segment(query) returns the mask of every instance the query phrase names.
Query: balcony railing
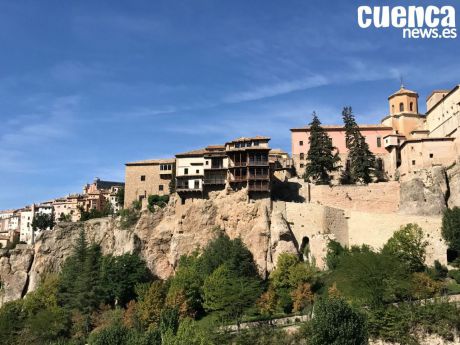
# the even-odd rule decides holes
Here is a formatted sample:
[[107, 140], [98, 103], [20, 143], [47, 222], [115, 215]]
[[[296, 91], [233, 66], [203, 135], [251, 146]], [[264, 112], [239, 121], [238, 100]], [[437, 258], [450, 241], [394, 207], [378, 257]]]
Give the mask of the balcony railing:
[[176, 191], [179, 192], [200, 192], [203, 190], [200, 188], [191, 188], [187, 185], [179, 185], [177, 186], [176, 187]]
[[204, 168], [207, 170], [218, 170], [227, 169], [222, 165], [212, 165], [210, 167], [208, 166]]
[[249, 174], [249, 179], [254, 179], [265, 180], [269, 179], [269, 175], [267, 174]]
[[246, 175], [244, 176], [234, 176], [230, 177], [230, 181], [233, 182], [245, 182], [247, 181], [247, 177]]
[[247, 166], [247, 162], [245, 161], [243, 162], [231, 162], [229, 166], [232, 167], [245, 167]]
[[253, 166], [265, 166], [269, 165], [269, 164], [268, 160], [249, 160], [249, 161], [248, 165]]
[[205, 178], [204, 183], [204, 184], [209, 185], [221, 185], [226, 183], [226, 179], [224, 178]]
[[267, 183], [267, 185], [249, 185], [248, 188], [249, 191], [257, 191], [266, 192], [270, 191], [270, 187]]

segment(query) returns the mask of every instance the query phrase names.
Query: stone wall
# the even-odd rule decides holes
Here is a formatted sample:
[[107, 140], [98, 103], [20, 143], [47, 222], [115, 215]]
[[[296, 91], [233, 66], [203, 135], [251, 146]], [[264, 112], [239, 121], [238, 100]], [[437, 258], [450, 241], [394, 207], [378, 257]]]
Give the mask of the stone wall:
[[399, 182], [395, 181], [369, 184], [361, 186], [353, 185], [341, 185], [333, 186], [317, 185], [306, 183], [301, 180], [295, 181], [301, 185], [300, 194], [307, 202], [348, 210], [352, 210], [368, 212], [383, 213], [390, 213], [397, 212], [399, 208], [400, 196], [400, 187]]

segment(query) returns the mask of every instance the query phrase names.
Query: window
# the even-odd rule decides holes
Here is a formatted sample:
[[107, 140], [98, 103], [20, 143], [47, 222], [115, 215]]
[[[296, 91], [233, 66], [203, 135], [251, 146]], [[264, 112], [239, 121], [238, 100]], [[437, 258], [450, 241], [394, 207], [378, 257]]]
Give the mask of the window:
[[206, 161], [206, 165], [209, 165], [209, 161]]
[[200, 172], [197, 168], [196, 173], [197, 174], [201, 173]]
[[377, 147], [381, 147], [382, 146], [381, 143], [382, 145], [381, 141], [381, 137], [377, 137]]
[[300, 164], [300, 168], [304, 168], [304, 164]]
[[299, 141], [299, 146], [303, 146], [303, 141]]
[[413, 111], [413, 102], [410, 102], [410, 111]]
[[431, 152], [429, 155], [430, 158], [433, 158], [434, 156], [433, 152], [432, 154]]
[[163, 185], [159, 185], [159, 191], [163, 191], [164, 190], [164, 186]]
[[404, 111], [404, 104], [401, 102], [399, 105], [399, 111], [402, 112]]
[[184, 175], [188, 175], [188, 168], [184, 168]]
[[412, 165], [415, 165], [416, 161], [414, 160], [412, 160]]
[[145, 175], [141, 175], [140, 178], [141, 181], [145, 181]]
[[300, 160], [304, 160], [304, 153], [300, 153]]

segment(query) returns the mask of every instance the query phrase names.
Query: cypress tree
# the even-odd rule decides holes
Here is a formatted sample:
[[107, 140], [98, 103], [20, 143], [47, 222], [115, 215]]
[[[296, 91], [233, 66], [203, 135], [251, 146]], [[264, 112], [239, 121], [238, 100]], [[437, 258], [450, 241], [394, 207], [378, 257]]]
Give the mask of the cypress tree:
[[353, 114], [351, 107], [344, 107], [342, 114], [344, 124], [346, 145], [349, 151], [348, 158], [348, 163], [341, 177], [342, 183], [367, 183], [371, 182], [373, 177], [377, 176], [376, 169], [376, 160], [360, 131]]
[[307, 158], [308, 162], [306, 168], [304, 176], [305, 180], [313, 181], [317, 184], [328, 184], [331, 179], [331, 172], [338, 170], [339, 166], [337, 164], [340, 159], [338, 155], [338, 152], [334, 153], [336, 149], [332, 144], [332, 140], [322, 126], [320, 121], [315, 112], [314, 112], [312, 121], [310, 124], [309, 150], [307, 154]]

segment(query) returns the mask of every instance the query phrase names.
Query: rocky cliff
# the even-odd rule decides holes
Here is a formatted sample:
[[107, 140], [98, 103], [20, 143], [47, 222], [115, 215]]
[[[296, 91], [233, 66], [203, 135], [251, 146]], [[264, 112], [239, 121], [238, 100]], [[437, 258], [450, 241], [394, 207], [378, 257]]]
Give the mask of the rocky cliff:
[[146, 262], [151, 272], [161, 278], [166, 278], [172, 274], [181, 255], [188, 254], [205, 245], [216, 235], [216, 229], [220, 228], [231, 238], [240, 237], [251, 251], [262, 276], [273, 268], [279, 253], [288, 251], [298, 253], [297, 245], [286, 221], [281, 214], [271, 212], [271, 201], [267, 198], [248, 202], [246, 191], [232, 192], [227, 190], [210, 194], [209, 199], [197, 199], [181, 204], [179, 200], [173, 198], [167, 207], [154, 213], [143, 211], [137, 224], [132, 229], [121, 229], [118, 218], [97, 219], [79, 223], [61, 223], [52, 231], [45, 231], [37, 240], [34, 247], [20, 246], [15, 250], [2, 252], [0, 260], [0, 280], [2, 284], [2, 303], [20, 298], [30, 291], [34, 290], [44, 274], [59, 271], [66, 257], [70, 254], [81, 229], [85, 231], [89, 241], [99, 244], [104, 254], [138, 253]]

